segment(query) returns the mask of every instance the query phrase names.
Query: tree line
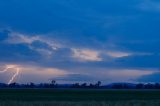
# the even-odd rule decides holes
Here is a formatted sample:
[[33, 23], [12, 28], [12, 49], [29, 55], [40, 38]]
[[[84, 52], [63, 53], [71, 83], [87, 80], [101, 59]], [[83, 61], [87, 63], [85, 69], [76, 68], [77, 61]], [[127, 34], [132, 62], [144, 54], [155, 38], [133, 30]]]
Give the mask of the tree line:
[[86, 88], [99, 89], [160, 89], [160, 83], [149, 83], [145, 84], [141, 83], [137, 84], [119, 83], [118, 83], [107, 85], [102, 85], [101, 81], [97, 81], [97, 83], [91, 83], [87, 84], [89, 83], [85, 83], [79, 84], [81, 83], [69, 84], [59, 84], [55, 82], [57, 81], [53, 80], [49, 83], [43, 83], [37, 84], [30, 82], [32, 83], [24, 84], [12, 83], [10, 84], [0, 83], [0, 88], [83, 88], [88, 89]]

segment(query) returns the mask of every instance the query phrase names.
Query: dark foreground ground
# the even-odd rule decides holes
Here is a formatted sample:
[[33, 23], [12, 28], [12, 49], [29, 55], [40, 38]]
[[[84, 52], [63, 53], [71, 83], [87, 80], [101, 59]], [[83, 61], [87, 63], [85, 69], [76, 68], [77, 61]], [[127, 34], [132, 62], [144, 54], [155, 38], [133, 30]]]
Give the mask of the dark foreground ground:
[[160, 106], [160, 90], [86, 90], [66, 89], [0, 89], [0, 106]]

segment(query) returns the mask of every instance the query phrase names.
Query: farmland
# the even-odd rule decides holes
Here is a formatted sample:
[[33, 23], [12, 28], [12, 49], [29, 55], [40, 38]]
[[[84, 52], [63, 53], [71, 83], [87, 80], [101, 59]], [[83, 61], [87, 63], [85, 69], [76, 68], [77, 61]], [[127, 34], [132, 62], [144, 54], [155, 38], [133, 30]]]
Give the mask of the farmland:
[[160, 104], [160, 91], [158, 90], [104, 90], [84, 89], [0, 89], [0, 106], [87, 106], [136, 106], [159, 106]]

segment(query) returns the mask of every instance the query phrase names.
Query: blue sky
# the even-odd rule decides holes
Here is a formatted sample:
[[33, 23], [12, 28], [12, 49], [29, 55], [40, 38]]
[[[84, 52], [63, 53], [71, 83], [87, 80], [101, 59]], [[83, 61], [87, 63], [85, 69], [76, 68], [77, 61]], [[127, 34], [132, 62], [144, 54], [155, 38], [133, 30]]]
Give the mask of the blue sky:
[[99, 80], [105, 83], [118, 82], [156, 82], [160, 76], [159, 70], [160, 68], [160, 29], [159, 31], [160, 23], [160, 2], [156, 0], [84, 0], [19, 0], [1, 0], [0, 3], [0, 70], [4, 70], [7, 66], [15, 66], [0, 74], [0, 82], [7, 82], [15, 74], [17, 66], [20, 70], [20, 74], [12, 80], [21, 83], [33, 82], [37, 83], [42, 82], [47, 82], [52, 79], [56, 80], [60, 83], [87, 82], [95, 82]]

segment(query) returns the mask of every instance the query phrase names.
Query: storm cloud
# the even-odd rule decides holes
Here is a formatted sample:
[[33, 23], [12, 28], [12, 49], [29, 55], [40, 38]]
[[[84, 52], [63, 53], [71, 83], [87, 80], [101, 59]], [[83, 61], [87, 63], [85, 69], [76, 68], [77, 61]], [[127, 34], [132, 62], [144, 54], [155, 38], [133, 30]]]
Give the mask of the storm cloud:
[[[39, 82], [37, 76], [34, 80], [34, 76], [39, 75], [45, 77], [43, 79], [45, 83], [47, 79], [53, 78], [49, 75], [43, 76], [43, 71], [47, 73], [46, 69], [59, 70], [65, 72], [61, 76], [57, 75], [57, 78], [62, 81], [66, 79], [73, 82], [84, 79], [89, 82], [91, 80], [102, 80], [107, 82], [118, 81], [139, 81], [139, 78], [145, 75], [157, 75], [157, 72], [160, 67], [160, 39], [159, 32], [160, 18], [159, 14], [160, 2], [156, 0], [133, 0], [135, 1], [121, 0], [109, 1], [103, 0], [98, 1], [96, 0], [89, 1], [83, 0], [53, 0], [45, 0], [47, 1], [39, 0], [1, 0], [0, 3], [0, 65], [3, 67], [8, 64], [15, 64], [21, 66], [21, 70], [28, 70], [26, 68], [30, 67], [29, 71], [24, 71], [27, 76], [31, 76], [33, 82]], [[26, 77], [16, 80], [22, 83], [27, 81], [27, 77]], [[6, 79], [2, 74], [0, 80]], [[131, 73], [135, 76], [129, 79]], [[37, 74], [37, 71], [42, 74]], [[102, 75], [102, 78], [98, 77]]]

